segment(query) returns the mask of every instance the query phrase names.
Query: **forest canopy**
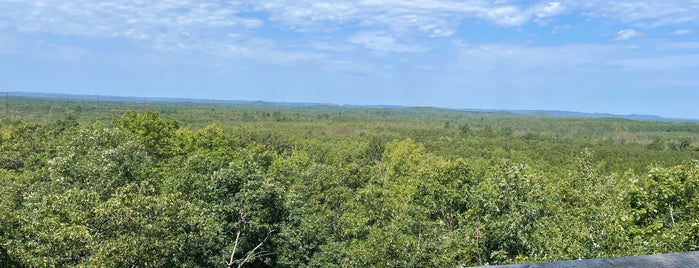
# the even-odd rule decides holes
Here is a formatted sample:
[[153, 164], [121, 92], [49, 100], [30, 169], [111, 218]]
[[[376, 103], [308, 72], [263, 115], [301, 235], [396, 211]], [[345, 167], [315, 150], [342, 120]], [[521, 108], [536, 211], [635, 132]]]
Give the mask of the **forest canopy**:
[[83, 100], [16, 99], [0, 122], [0, 267], [150, 266], [155, 267], [320, 267], [448, 267], [651, 254], [697, 250], [699, 239], [699, 124], [686, 122], [569, 118], [444, 110], [429, 108], [358, 108], [319, 106], [223, 105], [188, 103], [146, 103], [102, 102], [100, 108]]

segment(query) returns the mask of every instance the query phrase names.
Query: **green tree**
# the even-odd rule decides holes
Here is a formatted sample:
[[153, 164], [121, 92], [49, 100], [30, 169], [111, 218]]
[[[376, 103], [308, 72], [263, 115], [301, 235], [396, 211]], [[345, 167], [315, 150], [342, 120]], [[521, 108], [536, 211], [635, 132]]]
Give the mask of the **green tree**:
[[65, 187], [78, 187], [91, 190], [100, 194], [101, 198], [105, 199], [118, 188], [131, 182], [135, 182], [146, 179], [151, 176], [153, 162], [146, 149], [142, 144], [134, 140], [117, 129], [111, 128], [104, 128], [96, 127], [82, 130], [71, 136], [67, 136], [56, 148], [56, 156], [48, 162], [49, 177], [56, 183]]
[[174, 150], [172, 142], [172, 138], [175, 132], [180, 126], [177, 120], [166, 118], [161, 118], [159, 114], [153, 111], [147, 110], [140, 113], [132, 110], [126, 112], [121, 117], [113, 119], [113, 123], [122, 131], [128, 135], [139, 139], [143, 145], [147, 148], [149, 153], [155, 154], [157, 156], [162, 156], [167, 154]]
[[524, 165], [511, 164], [507, 160], [502, 166], [494, 170], [492, 174], [488, 175], [489, 179], [484, 180], [479, 183], [475, 192], [472, 192], [471, 200], [473, 207], [469, 212], [470, 219], [480, 223], [477, 227], [480, 237], [478, 247], [482, 247], [484, 256], [479, 257], [493, 263], [501, 263], [510, 261], [519, 256], [525, 256], [530, 255], [533, 244], [532, 234], [539, 224], [540, 218], [545, 214], [542, 205], [542, 190], [537, 182], [538, 178], [528, 174], [528, 167]]
[[648, 144], [647, 148], [651, 150], [656, 150], [661, 151], [659, 150], [664, 150], [666, 146], [665, 144], [665, 140], [660, 137], [655, 137], [651, 143], [649, 144]]
[[155, 184], [147, 182], [129, 184], [119, 189], [105, 202], [101, 203], [95, 208], [90, 227], [97, 242], [89, 259], [89, 266], [133, 267], [154, 266], [161, 267], [184, 266], [212, 266], [223, 262], [211, 259], [223, 245], [219, 237], [221, 225], [199, 205], [188, 201], [185, 196], [178, 194], [159, 194]]
[[59, 194], [37, 195], [29, 198], [19, 214], [20, 235], [14, 240], [13, 251], [21, 259], [23, 263], [29, 266], [45, 267], [58, 266], [70, 266], [82, 264], [90, 257], [94, 244], [94, 237], [89, 228], [89, 223], [93, 218], [91, 212], [100, 200], [96, 193], [86, 190], [71, 189]]
[[699, 164], [696, 160], [688, 163], [670, 168], [659, 168], [653, 169], [647, 178], [637, 180], [629, 193], [629, 198], [635, 223], [631, 230], [634, 239], [644, 246], [644, 252], [667, 252], [693, 250], [699, 249], [699, 219], [699, 203], [696, 196], [699, 191]]

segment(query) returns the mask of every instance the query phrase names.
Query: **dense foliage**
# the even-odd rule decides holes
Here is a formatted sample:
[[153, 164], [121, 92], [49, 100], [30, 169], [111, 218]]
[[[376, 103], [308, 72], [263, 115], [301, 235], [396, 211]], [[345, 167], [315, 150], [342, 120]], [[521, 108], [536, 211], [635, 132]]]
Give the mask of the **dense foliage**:
[[340, 266], [345, 267], [446, 267], [633, 255], [697, 250], [699, 243], [699, 173], [698, 124], [607, 119], [554, 118], [494, 113], [461, 112], [426, 108], [396, 109], [325, 107], [285, 107], [261, 105], [149, 104], [150, 110], [134, 111], [129, 103], [102, 103], [99, 111], [84, 101], [16, 99], [12, 113], [0, 122], [0, 267], [104, 266], [109, 267], [227, 266], [290, 267]]

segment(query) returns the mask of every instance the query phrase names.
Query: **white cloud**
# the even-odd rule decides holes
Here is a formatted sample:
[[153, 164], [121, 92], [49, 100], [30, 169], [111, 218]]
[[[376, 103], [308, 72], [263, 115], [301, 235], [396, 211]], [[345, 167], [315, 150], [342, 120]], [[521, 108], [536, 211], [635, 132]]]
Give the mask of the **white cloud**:
[[550, 2], [544, 5], [541, 5], [537, 8], [534, 9], [535, 13], [535, 16], [540, 18], [551, 17], [559, 14], [565, 11], [565, 7], [559, 2]]
[[[236, 0], [170, 0], [164, 1], [118, 0], [98, 1], [57, 0], [30, 1], [0, 0], [0, 31], [25, 34], [31, 38], [47, 33], [51, 35], [122, 39], [129, 41], [132, 45], [168, 51], [206, 54], [274, 62], [313, 61], [342, 58], [342, 53], [362, 53], [358, 48], [381, 53], [420, 53], [430, 51], [427, 40], [417, 44], [410, 42], [425, 37], [453, 37], [465, 21], [478, 21], [502, 27], [518, 27], [533, 22], [546, 25], [562, 14], [582, 14], [593, 19], [614, 19], [629, 24], [621, 27], [645, 28], [637, 25], [648, 27], [699, 21], [699, 2], [622, 0], [616, 1], [590, 0], [586, 1], [558, 0], [513, 1], [509, 0], [477, 0], [469, 1], [447, 0], [258, 0], [254, 1]], [[262, 29], [283, 27], [299, 35], [271, 40]], [[627, 29], [618, 32], [614, 40], [621, 41], [640, 36], [637, 30]], [[688, 34], [692, 32], [691, 27], [684, 25], [687, 29], [677, 30], [673, 34]], [[357, 32], [344, 40], [338, 40], [339, 36], [348, 36], [348, 29]], [[560, 31], [566, 26], [553, 26], [553, 32]], [[8, 46], [4, 45], [2, 49], [8, 51]]]
[[314, 49], [322, 51], [339, 52], [345, 53], [354, 49], [354, 46], [349, 44], [343, 43], [334, 42], [312, 41], [307, 42], [309, 43], [304, 44], [300, 44], [300, 46], [310, 47]]
[[619, 46], [603, 45], [589, 45], [577, 44], [561, 46], [531, 46], [501, 43], [478, 45], [470, 45], [457, 42], [456, 46], [459, 52], [458, 65], [462, 68], [479, 71], [489, 71], [500, 69], [506, 69], [520, 72], [537, 71], [556, 72], [579, 71], [592, 72], [603, 67], [601, 63], [606, 61], [622, 50]]
[[359, 45], [366, 49], [381, 52], [392, 52], [403, 53], [410, 52], [412, 53], [417, 52], [421, 52], [423, 49], [419, 47], [400, 43], [396, 42], [395, 38], [383, 32], [360, 32], [350, 37], [348, 40], [351, 43]]
[[617, 0], [613, 1], [601, 0], [576, 1], [570, 0], [566, 2], [588, 16], [596, 18], [612, 18], [625, 23], [631, 23], [639, 26], [648, 27], [655, 27], [693, 22], [699, 21], [699, 1], [666, 0], [662, 1], [632, 0]]
[[636, 37], [640, 35], [640, 33], [632, 29], [626, 29], [618, 31], [614, 39], [616, 41], [623, 41], [628, 40], [632, 38]]
[[673, 49], [699, 49], [699, 42], [672, 42], [664, 44], [663, 43], [662, 47]]
[[699, 69], [699, 54], [687, 54], [685, 55], [671, 55], [652, 57], [646, 57], [622, 59], [611, 61], [608, 64], [612, 66], [620, 67], [631, 70], [652, 71], [669, 71], [678, 70]]
[[[454, 42], [458, 55], [456, 61], [457, 67], [471, 71], [491, 72], [496, 71], [530, 72], [534, 71], [539, 72], [562, 73], [574, 71], [607, 73], [609, 67], [622, 68], [635, 71], [674, 70], [686, 70], [690, 68], [699, 68], [699, 54], [694, 53], [680, 54], [682, 50], [674, 51], [674, 55], [667, 55], [638, 57], [629, 52], [626, 46], [620, 44], [598, 45], [575, 44], [559, 46], [531, 46], [508, 43], [495, 43], [476, 45], [460, 42]], [[699, 42], [679, 42], [677, 43], [665, 43], [662, 47], [672, 49], [699, 49]]]
[[[255, 59], [266, 62], [284, 63], [294, 61], [307, 61], [321, 58], [322, 54], [296, 49], [283, 48], [270, 41], [257, 37], [256, 31], [266, 23], [260, 18], [243, 14], [251, 10], [249, 6], [241, 1], [191, 0], [147, 1], [132, 0], [118, 1], [72, 1], [46, 0], [44, 1], [28, 1], [0, 2], [0, 10], [12, 10], [12, 12], [0, 12], [0, 21], [8, 22], [4, 29], [20, 36], [25, 35], [32, 39], [43, 34], [97, 38], [93, 40], [123, 38], [137, 46], [176, 53], [190, 53], [220, 56], [242, 59]], [[52, 44], [43, 45], [49, 49]], [[91, 49], [101, 50], [100, 46]], [[75, 40], [73, 37], [64, 40]]]
[[271, 19], [297, 31], [331, 31], [345, 24], [356, 24], [367, 27], [378, 27], [393, 31], [412, 31], [416, 29], [430, 36], [450, 36], [455, 32], [462, 20], [469, 18], [483, 19], [505, 27], [520, 26], [535, 18], [548, 18], [559, 14], [566, 9], [561, 2], [544, 2], [527, 7], [517, 5], [503, 1], [462, 1], [440, 0], [429, 1], [423, 0], [381, 0], [369, 1], [339, 0], [331, 2], [270, 0], [261, 0], [252, 4], [256, 10], [269, 12]]
[[672, 34], [675, 35], [687, 35], [693, 33], [693, 30], [687, 29], [680, 29], [673, 31]]
[[58, 34], [83, 35], [106, 35], [130, 37], [143, 40], [149, 37], [165, 36], [183, 32], [193, 33], [204, 31], [208, 36], [213, 30], [236, 31], [253, 31], [263, 26], [265, 21], [260, 18], [241, 15], [248, 11], [259, 11], [275, 23], [299, 32], [331, 31], [350, 25], [368, 29], [395, 32], [416, 32], [435, 37], [452, 36], [465, 19], [478, 19], [506, 27], [517, 27], [532, 21], [543, 25], [549, 23], [551, 19], [565, 12], [580, 13], [596, 18], [610, 18], [651, 27], [655, 26], [699, 21], [699, 2], [695, 1], [596, 0], [580, 1], [567, 0], [530, 2], [526, 1], [479, 0], [473, 1], [439, 0], [338, 0], [333, 1], [311, 0], [288, 1], [284, 0], [258, 0], [254, 1], [234, 0], [227, 1], [207, 0], [196, 1], [192, 0], [147, 1], [134, 0], [107, 1], [46, 0], [42, 1], [5, 1], [0, 4], [0, 10], [12, 10], [0, 14], [0, 21], [13, 24], [18, 30], [48, 32]]
[[261, 26], [261, 21], [254, 18], [239, 18], [235, 14], [241, 11], [241, 6], [233, 4], [225, 4], [215, 1], [202, 1], [198, 2], [186, 1], [134, 1], [103, 2], [65, 1], [48, 0], [40, 2], [28, 1], [21, 4], [14, 4], [11, 9], [2, 9], [15, 11], [4, 15], [5, 19], [13, 21], [19, 31], [44, 32], [71, 35], [124, 35], [128, 32], [143, 32], [149, 36], [152, 31], [168, 32], [191, 28], [223, 28], [227, 27], [242, 28], [253, 28]]
[[537, 7], [533, 8], [535, 19], [534, 17], [534, 21], [540, 25], [547, 25], [551, 20], [551, 18], [556, 16], [562, 13], [566, 10], [565, 6], [559, 2], [550, 2], [546, 4], [542, 4]]

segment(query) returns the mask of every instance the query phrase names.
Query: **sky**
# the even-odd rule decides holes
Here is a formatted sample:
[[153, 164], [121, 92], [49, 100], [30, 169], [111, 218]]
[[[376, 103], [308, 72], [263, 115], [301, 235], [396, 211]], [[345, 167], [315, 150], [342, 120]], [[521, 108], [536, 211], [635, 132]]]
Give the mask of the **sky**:
[[626, 114], [650, 114], [668, 117], [699, 119], [699, 0], [534, 1], [496, 0], [487, 1], [421, 0], [343, 0], [327, 1], [287, 0], [164, 0], [84, 1], [62, 0], [0, 0], [0, 91], [18, 91], [102, 95], [300, 102], [364, 105], [396, 105], [486, 109], [537, 109]]

